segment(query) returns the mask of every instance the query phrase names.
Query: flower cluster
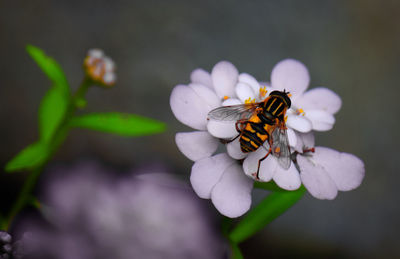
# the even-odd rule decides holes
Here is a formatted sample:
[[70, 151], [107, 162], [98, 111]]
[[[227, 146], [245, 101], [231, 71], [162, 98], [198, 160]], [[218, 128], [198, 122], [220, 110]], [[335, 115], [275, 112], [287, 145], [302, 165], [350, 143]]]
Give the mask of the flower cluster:
[[300, 61], [287, 59], [278, 63], [272, 70], [270, 82], [263, 83], [246, 73], [239, 73], [234, 65], [226, 61], [222, 61], [216, 64], [210, 73], [202, 69], [195, 69], [190, 76], [191, 82], [187, 85], [177, 85], [171, 93], [170, 104], [175, 117], [184, 124], [196, 130], [191, 132], [181, 132], [176, 134], [176, 143], [182, 153], [195, 162], [192, 168], [190, 180], [195, 192], [202, 198], [211, 199], [215, 207], [223, 214], [229, 217], [239, 217], [250, 208], [252, 190], [259, 159], [267, 155], [267, 150], [262, 147], [251, 153], [242, 153], [238, 137], [226, 145], [226, 152], [214, 155], [222, 140], [234, 139], [238, 134], [234, 121], [230, 122], [213, 120], [207, 120], [208, 113], [217, 107], [263, 101], [273, 90], [289, 91], [292, 104], [286, 115], [287, 136], [292, 153], [292, 165], [286, 170], [279, 165], [276, 158], [270, 154], [260, 165], [259, 174], [260, 181], [267, 182], [272, 180], [280, 187], [287, 190], [296, 190], [303, 184], [312, 196], [321, 199], [334, 199], [339, 191], [352, 190], [360, 185], [365, 173], [363, 161], [351, 154], [342, 153], [329, 148], [315, 146], [313, 131], [329, 131], [335, 123], [335, 115], [341, 107], [341, 98], [329, 89], [321, 87], [306, 91], [310, 81], [309, 71]]
[[95, 163], [86, 163], [67, 168], [61, 167], [51, 172], [46, 180], [41, 196], [42, 207], [41, 211], [45, 218], [45, 226], [42, 218], [26, 217], [18, 226], [20, 232], [29, 232], [29, 236], [23, 238], [25, 250], [30, 258], [63, 258], [86, 259], [118, 258], [122, 259], [141, 258], [222, 258], [226, 251], [225, 243], [220, 235], [213, 230], [214, 220], [207, 210], [203, 203], [198, 200], [187, 185], [179, 181], [158, 166], [154, 168], [136, 170], [131, 174], [127, 172], [118, 175], [113, 170], [109, 170]]
[[114, 71], [115, 69], [115, 65], [111, 58], [105, 56], [102, 50], [98, 49], [92, 49], [88, 51], [88, 54], [84, 61], [84, 68], [88, 77], [96, 83], [103, 86], [109, 87], [114, 85], [116, 80], [116, 76]]

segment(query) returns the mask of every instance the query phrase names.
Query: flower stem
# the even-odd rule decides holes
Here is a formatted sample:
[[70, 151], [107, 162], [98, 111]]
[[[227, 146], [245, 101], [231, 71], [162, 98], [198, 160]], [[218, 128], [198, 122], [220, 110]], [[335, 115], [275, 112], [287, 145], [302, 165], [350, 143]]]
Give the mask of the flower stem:
[[270, 194], [247, 214], [235, 227], [229, 234], [229, 239], [233, 242], [237, 244], [245, 240], [253, 235], [286, 211], [290, 208], [302, 198], [305, 192], [305, 189], [302, 185], [298, 190], [294, 191], [282, 192], [274, 192]]
[[76, 110], [79, 106], [79, 103], [75, 100], [81, 100], [85, 101], [84, 97], [92, 82], [85, 77], [80, 86], [72, 97], [68, 111], [63, 121], [55, 133], [52, 141], [48, 144], [50, 149], [50, 154], [46, 160], [40, 165], [32, 169], [32, 172], [28, 176], [24, 183], [16, 201], [13, 205], [5, 221], [2, 222], [1, 229], [9, 230], [10, 227], [16, 215], [23, 209], [30, 199], [31, 194], [42, 171], [45, 165], [51, 158], [61, 145], [62, 145], [66, 138], [69, 130], [68, 125], [69, 120], [73, 117]]

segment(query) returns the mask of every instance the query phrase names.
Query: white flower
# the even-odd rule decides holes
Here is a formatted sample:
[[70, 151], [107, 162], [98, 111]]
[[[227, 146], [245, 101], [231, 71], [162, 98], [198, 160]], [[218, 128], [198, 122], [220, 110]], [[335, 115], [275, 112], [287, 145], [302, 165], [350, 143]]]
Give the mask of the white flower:
[[[267, 150], [260, 148], [255, 152], [243, 153], [240, 148], [239, 138], [226, 145], [228, 155], [224, 153], [212, 156], [217, 149], [221, 139], [232, 139], [238, 135], [234, 122], [219, 121], [213, 120], [207, 121], [207, 115], [211, 110], [220, 106], [242, 104], [246, 102], [259, 102], [265, 99], [272, 90], [290, 91], [292, 104], [287, 113], [287, 132], [290, 146], [297, 156], [303, 161], [303, 156], [310, 160], [319, 162], [320, 157], [319, 151], [315, 153], [302, 151], [314, 147], [314, 138], [312, 130], [325, 131], [331, 129], [335, 121], [333, 115], [340, 109], [341, 100], [334, 92], [325, 88], [317, 88], [304, 92], [308, 86], [310, 79], [307, 68], [299, 61], [288, 59], [280, 62], [275, 66], [271, 74], [271, 83], [259, 83], [254, 77], [245, 73], [239, 74], [237, 70], [230, 62], [222, 61], [215, 65], [210, 74], [200, 68], [192, 72], [189, 86], [179, 85], [174, 88], [170, 100], [171, 107], [176, 118], [185, 124], [200, 131], [184, 133], [177, 133], [176, 138], [177, 145], [181, 152], [196, 163], [192, 167], [191, 182], [196, 193], [202, 198], [211, 199], [216, 208], [223, 214], [230, 217], [238, 217], [247, 211], [251, 204], [252, 177], [254, 179], [259, 159], [267, 155]], [[298, 171], [299, 167], [312, 172], [315, 167], [301, 167], [293, 162], [288, 170], [283, 169], [278, 163], [274, 156], [268, 156], [261, 164], [259, 174], [260, 180], [265, 182], [273, 180], [282, 188], [288, 190], [296, 190], [301, 186], [302, 181], [311, 194], [318, 198], [325, 198], [312, 190], [316, 188], [309, 179], [316, 179]], [[357, 175], [362, 179], [364, 170], [355, 161], [347, 160], [353, 164]], [[361, 181], [356, 182], [349, 178], [344, 173], [340, 175], [343, 182], [352, 181], [351, 186], [358, 186]], [[336, 190], [347, 190], [337, 186]], [[242, 165], [235, 160], [243, 161]]]
[[[223, 214], [230, 217], [237, 217], [243, 214], [250, 208], [251, 202], [251, 193], [253, 186], [253, 181], [243, 174], [243, 170], [237, 161], [233, 159], [224, 153], [213, 156], [212, 155], [217, 149], [220, 142], [219, 139], [211, 135], [207, 129], [207, 114], [213, 109], [222, 105], [223, 101], [228, 97], [233, 100], [236, 97], [235, 88], [238, 83], [255, 86], [259, 87], [258, 83], [252, 76], [245, 74], [239, 75], [238, 70], [230, 62], [222, 61], [217, 64], [213, 68], [211, 74], [201, 69], [194, 70], [191, 75], [191, 83], [188, 85], [177, 85], [173, 90], [171, 94], [170, 101], [171, 108], [176, 118], [183, 123], [199, 131], [176, 133], [176, 142], [178, 147], [182, 153], [195, 162], [192, 171], [190, 179], [194, 190], [201, 198], [211, 199], [216, 208]], [[232, 130], [228, 125], [227, 129]]]
[[102, 50], [98, 49], [92, 49], [88, 51], [87, 56], [84, 61], [84, 68], [87, 75], [90, 79], [99, 84], [105, 86], [113, 86], [116, 80], [115, 69], [115, 65], [111, 58], [105, 56]]

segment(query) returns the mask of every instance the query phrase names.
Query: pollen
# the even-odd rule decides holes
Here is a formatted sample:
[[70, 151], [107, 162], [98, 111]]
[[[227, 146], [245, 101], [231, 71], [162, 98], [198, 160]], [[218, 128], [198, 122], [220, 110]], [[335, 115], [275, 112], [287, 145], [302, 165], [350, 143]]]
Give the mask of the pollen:
[[292, 94], [290, 93], [286, 94], [289, 96], [287, 97], [292, 97]]
[[229, 99], [229, 96], [226, 95], [222, 98], [225, 100]]
[[280, 151], [280, 147], [276, 147], [274, 151], [275, 153], [279, 153]]
[[245, 104], [255, 103], [256, 102], [255, 98], [253, 99], [252, 100], [250, 96], [249, 98], [245, 100]]
[[300, 108], [296, 110], [297, 115], [300, 115], [305, 116], [305, 113], [303, 109], [301, 108]]
[[284, 118], [285, 124], [287, 121], [288, 117], [287, 114]]
[[260, 97], [265, 97], [268, 91], [266, 90], [266, 86], [264, 86], [260, 88], [259, 91]]

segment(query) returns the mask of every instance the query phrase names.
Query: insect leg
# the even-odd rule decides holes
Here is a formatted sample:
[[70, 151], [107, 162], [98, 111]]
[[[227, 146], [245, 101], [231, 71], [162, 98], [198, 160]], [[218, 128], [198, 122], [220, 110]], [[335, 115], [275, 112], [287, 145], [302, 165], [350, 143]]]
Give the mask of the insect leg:
[[236, 139], [241, 135], [239, 133], [237, 136], [232, 139], [227, 140], [225, 139], [220, 139], [220, 141], [222, 144], [226, 144], [230, 143]]
[[243, 124], [242, 125], [248, 122], [247, 120], [239, 120], [235, 123], [235, 127], [238, 133], [239, 133], [235, 138], [228, 140], [222, 140], [220, 141], [224, 144], [226, 144], [230, 143], [239, 137], [241, 132], [242, 132], [242, 129], [239, 128], [239, 124]]
[[259, 173], [261, 162], [266, 159], [271, 152], [272, 152], [272, 148], [270, 146], [269, 150], [265, 156], [258, 161], [258, 167], [256, 175], [256, 179], [258, 180], [260, 179], [259, 177]]

